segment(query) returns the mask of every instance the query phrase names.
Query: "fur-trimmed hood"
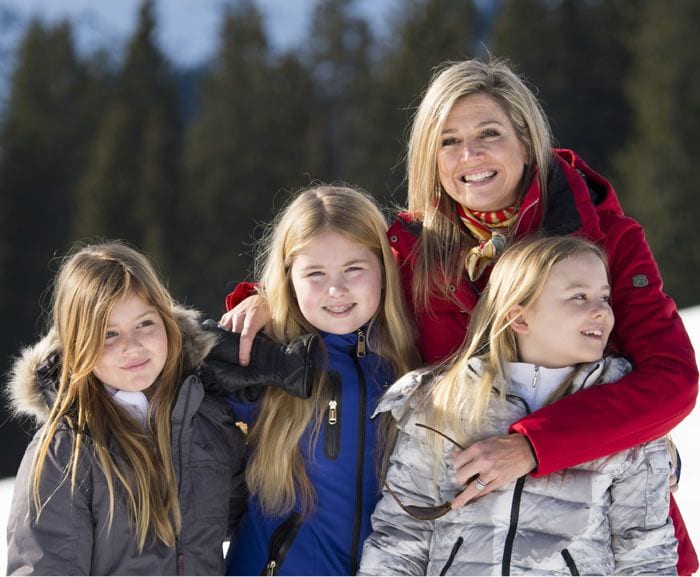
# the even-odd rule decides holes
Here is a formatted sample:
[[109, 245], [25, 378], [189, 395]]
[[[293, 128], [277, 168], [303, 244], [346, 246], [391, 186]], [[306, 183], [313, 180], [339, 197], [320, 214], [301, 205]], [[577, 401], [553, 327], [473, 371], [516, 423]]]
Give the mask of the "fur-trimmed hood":
[[[40, 425], [47, 420], [56, 393], [53, 378], [47, 378], [47, 371], [42, 367], [52, 355], [60, 355], [62, 347], [56, 331], [53, 327], [38, 343], [23, 349], [15, 360], [8, 374], [6, 394], [9, 405], [15, 415], [33, 417]], [[183, 362], [185, 373], [198, 368], [217, 341], [217, 334], [203, 330], [200, 325], [201, 312], [176, 305], [173, 309], [173, 314], [182, 334], [183, 348]]]

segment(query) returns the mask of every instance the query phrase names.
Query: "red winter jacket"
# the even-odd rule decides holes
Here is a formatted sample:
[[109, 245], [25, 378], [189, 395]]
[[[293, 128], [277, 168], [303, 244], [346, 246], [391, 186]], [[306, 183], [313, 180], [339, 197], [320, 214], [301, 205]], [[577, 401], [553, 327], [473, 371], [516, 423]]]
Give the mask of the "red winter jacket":
[[[512, 425], [510, 430], [528, 436], [539, 464], [535, 476], [540, 476], [617, 452], [662, 436], [667, 433], [693, 410], [697, 394], [698, 373], [693, 348], [672, 299], [663, 293], [660, 275], [640, 224], [624, 215], [612, 186], [570, 150], [555, 150], [557, 162], [549, 181], [547, 207], [543, 206], [538, 183], [534, 180], [524, 197], [516, 230], [516, 239], [540, 228], [546, 235], [573, 234], [583, 236], [599, 244], [607, 252], [611, 278], [611, 302], [616, 320], [610, 342], [614, 350], [626, 354], [636, 369], [618, 382], [588, 389], [562, 399], [531, 414]], [[442, 360], [463, 343], [471, 313], [488, 276], [488, 270], [476, 284], [465, 275], [460, 285], [450, 287], [459, 305], [436, 296], [430, 300], [432, 312], [413, 312], [419, 332], [419, 345], [424, 362], [432, 363]], [[388, 232], [390, 242], [397, 254], [408, 304], [412, 308], [411, 283], [415, 261], [412, 252], [421, 230], [421, 223], [410, 214], [401, 213]], [[672, 501], [672, 512], [679, 541], [679, 574], [688, 574], [698, 569], [697, 557], [676, 507]]]

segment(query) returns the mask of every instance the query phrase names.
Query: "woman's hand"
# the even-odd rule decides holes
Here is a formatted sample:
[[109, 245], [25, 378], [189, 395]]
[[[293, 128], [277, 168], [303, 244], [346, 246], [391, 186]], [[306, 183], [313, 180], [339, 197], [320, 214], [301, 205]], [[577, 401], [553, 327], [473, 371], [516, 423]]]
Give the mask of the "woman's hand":
[[263, 297], [259, 295], [252, 295], [241, 302], [236, 306], [221, 317], [219, 324], [224, 328], [231, 331], [240, 333], [239, 364], [246, 367], [249, 363], [254, 336], [259, 332], [270, 322], [270, 315], [269, 308]]
[[452, 500], [452, 509], [460, 508], [470, 501], [480, 497], [492, 491], [506, 486], [534, 469], [537, 464], [526, 437], [518, 433], [491, 437], [473, 444], [465, 450], [455, 453], [454, 465], [459, 483], [467, 485], [465, 490]]

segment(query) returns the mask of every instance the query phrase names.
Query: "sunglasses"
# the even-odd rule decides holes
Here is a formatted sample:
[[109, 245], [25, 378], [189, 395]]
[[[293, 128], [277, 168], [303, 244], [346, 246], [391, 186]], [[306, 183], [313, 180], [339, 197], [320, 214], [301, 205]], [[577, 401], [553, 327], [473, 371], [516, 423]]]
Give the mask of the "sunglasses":
[[[449, 501], [437, 506], [423, 506], [405, 505], [391, 488], [385, 480], [383, 480], [383, 486], [396, 502], [400, 508], [414, 518], [419, 520], [430, 521], [440, 518], [452, 510], [452, 502]], [[460, 449], [464, 450], [462, 445], [444, 433], [425, 424], [416, 423], [415, 426], [429, 430], [442, 437], [453, 444]]]

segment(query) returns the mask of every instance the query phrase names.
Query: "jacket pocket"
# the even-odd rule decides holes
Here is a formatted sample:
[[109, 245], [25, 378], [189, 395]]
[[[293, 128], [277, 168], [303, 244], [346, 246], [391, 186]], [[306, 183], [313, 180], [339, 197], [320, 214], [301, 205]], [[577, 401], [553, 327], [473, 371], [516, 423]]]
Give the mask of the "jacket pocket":
[[447, 572], [453, 563], [457, 553], [461, 547], [463, 543], [463, 538], [459, 537], [453, 546], [447, 561], [440, 573], [441, 577], [447, 574]]
[[270, 576], [277, 575], [292, 544], [300, 528], [302, 521], [301, 514], [295, 511], [277, 527], [270, 537], [268, 559], [260, 574]]
[[576, 576], [580, 575], [576, 564], [573, 558], [568, 549], [563, 549], [561, 554], [564, 560], [572, 575]]
[[659, 439], [641, 446], [646, 462], [645, 501], [646, 505], [644, 521], [647, 527], [658, 527], [667, 523], [670, 494], [669, 487], [670, 477], [673, 472], [672, 458], [663, 439]]
[[340, 451], [341, 411], [342, 383], [340, 376], [332, 372], [329, 376], [331, 392], [331, 397], [325, 414], [324, 423], [324, 452], [326, 457], [330, 460], [336, 460]]

